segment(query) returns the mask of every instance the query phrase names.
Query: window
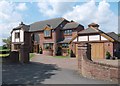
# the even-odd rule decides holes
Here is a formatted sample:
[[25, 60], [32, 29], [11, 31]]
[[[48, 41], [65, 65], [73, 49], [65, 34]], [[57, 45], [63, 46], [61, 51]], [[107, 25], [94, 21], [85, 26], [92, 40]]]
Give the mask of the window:
[[20, 38], [20, 32], [16, 32], [15, 34], [15, 38]]
[[45, 30], [44, 33], [44, 37], [51, 37], [51, 30]]
[[20, 49], [20, 44], [15, 44], [14, 47], [15, 51], [16, 50]]
[[64, 33], [64, 35], [72, 35], [72, 30], [65, 30]]
[[45, 43], [44, 45], [44, 49], [53, 49], [53, 44], [51, 43]]
[[69, 48], [69, 47], [68, 43], [64, 43], [63, 45], [62, 43], [62, 48]]

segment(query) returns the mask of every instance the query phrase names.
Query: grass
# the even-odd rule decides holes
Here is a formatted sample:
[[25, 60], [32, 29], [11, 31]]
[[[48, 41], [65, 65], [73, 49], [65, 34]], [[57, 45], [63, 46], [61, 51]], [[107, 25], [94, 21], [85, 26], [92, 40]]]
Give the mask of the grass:
[[35, 56], [34, 53], [30, 53], [30, 59]]
[[[1, 45], [0, 47], [0, 51], [10, 51], [10, 49], [3, 49]], [[0, 54], [0, 57], [5, 57], [9, 56], [9, 53], [5, 54]]]
[[9, 56], [9, 54], [0, 54], [0, 57], [4, 57]]
[[10, 51], [10, 49], [0, 49], [0, 51]]

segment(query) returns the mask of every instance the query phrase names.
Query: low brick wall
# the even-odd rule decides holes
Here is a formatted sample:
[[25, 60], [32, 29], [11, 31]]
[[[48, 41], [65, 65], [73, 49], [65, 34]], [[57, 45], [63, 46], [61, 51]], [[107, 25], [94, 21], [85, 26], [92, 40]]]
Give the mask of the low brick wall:
[[43, 50], [43, 53], [44, 55], [53, 56], [53, 50]]
[[115, 82], [117, 82], [117, 84], [120, 80], [120, 72], [119, 71], [120, 67], [116, 66], [114, 66], [106, 64], [95, 62], [94, 63], [91, 59], [90, 61], [87, 56], [88, 56], [87, 52], [88, 52], [87, 46], [85, 47], [78, 47], [78, 52], [81, 54], [78, 54], [78, 68], [80, 73], [85, 77], [97, 79], [105, 80], [109, 80]]
[[110, 65], [99, 63], [88, 60], [86, 56], [85, 55], [82, 61], [82, 74], [83, 76], [97, 79], [108, 80], [118, 82], [118, 79], [120, 82], [120, 75], [119, 77], [120, 74], [118, 68], [118, 67]]

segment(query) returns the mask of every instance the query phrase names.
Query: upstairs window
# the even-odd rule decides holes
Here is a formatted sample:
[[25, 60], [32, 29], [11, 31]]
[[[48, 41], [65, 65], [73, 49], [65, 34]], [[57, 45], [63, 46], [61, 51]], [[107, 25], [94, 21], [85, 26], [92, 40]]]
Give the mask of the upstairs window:
[[68, 43], [63, 43], [62, 46], [62, 48], [69, 48], [69, 47]]
[[65, 30], [64, 33], [64, 35], [72, 35], [72, 30]]
[[51, 37], [51, 30], [44, 30], [44, 37]]
[[20, 38], [20, 32], [16, 32], [15, 34], [15, 38]]

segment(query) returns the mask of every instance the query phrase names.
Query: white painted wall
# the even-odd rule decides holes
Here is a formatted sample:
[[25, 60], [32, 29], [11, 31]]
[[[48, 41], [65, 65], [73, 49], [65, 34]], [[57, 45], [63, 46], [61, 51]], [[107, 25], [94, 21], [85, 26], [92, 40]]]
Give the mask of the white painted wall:
[[106, 37], [101, 36], [101, 40], [106, 41], [104, 40], [109, 40], [105, 38]]
[[99, 41], [100, 39], [100, 35], [91, 35], [93, 36], [89, 36], [89, 41]]
[[77, 42], [77, 36], [73, 41], [73, 42]]
[[79, 43], [81, 41], [88, 41], [88, 36], [79, 36], [78, 39]]
[[[12, 42], [24, 42], [24, 31], [22, 30], [14, 30], [12, 33]], [[15, 40], [15, 34], [16, 32], [20, 32], [20, 38], [16, 38]]]
[[20, 42], [24, 42], [24, 31], [22, 30], [20, 30]]

